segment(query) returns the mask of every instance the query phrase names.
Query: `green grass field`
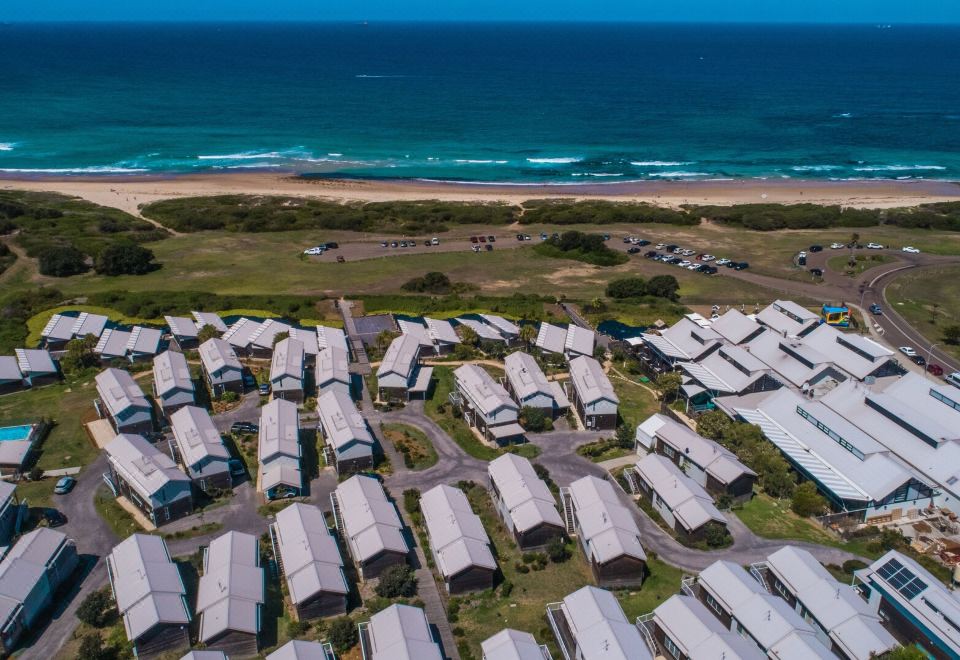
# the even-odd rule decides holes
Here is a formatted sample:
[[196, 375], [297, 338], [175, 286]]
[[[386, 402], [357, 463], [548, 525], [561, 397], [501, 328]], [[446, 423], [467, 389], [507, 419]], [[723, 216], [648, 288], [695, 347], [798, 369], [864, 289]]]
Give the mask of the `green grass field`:
[[649, 389], [640, 385], [629, 382], [612, 374], [610, 379], [616, 393], [620, 399], [619, 413], [622, 419], [630, 428], [634, 428], [660, 409], [660, 403]]
[[[960, 267], [946, 267], [906, 273], [887, 287], [886, 292], [887, 302], [913, 326], [921, 332], [931, 342], [938, 343], [940, 348], [960, 358], [960, 346], [947, 344], [943, 338], [943, 329], [947, 326], [960, 324]], [[917, 347], [922, 353], [928, 346]]]
[[436, 452], [428, 437], [420, 430], [404, 424], [392, 423], [381, 426], [384, 438], [391, 442], [399, 452], [403, 454], [408, 463], [407, 467], [415, 471], [429, 468], [437, 463], [438, 457]]
[[856, 277], [868, 270], [887, 263], [894, 261], [894, 257], [883, 254], [856, 254], [854, 258], [854, 265], [850, 266], [850, 258], [849, 251], [843, 251], [846, 253], [830, 257], [827, 261], [827, 267], [836, 272], [845, 274], [851, 277]]

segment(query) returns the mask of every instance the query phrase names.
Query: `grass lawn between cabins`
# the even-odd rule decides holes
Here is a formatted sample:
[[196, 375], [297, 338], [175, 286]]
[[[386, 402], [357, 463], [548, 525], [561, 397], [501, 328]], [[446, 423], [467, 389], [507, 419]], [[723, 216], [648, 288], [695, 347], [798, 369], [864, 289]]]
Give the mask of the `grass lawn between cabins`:
[[617, 376], [617, 374], [610, 373], [610, 380], [616, 393], [620, 400], [619, 411], [622, 422], [632, 429], [660, 410], [660, 403], [650, 389], [634, 382], [629, 381]]
[[[504, 597], [502, 584], [497, 589], [453, 598], [457, 612], [452, 625], [459, 645], [465, 645], [474, 658], [481, 658], [480, 643], [503, 628], [508, 627], [530, 632], [540, 642], [548, 645], [555, 658], [560, 657], [545, 614], [547, 604], [560, 601], [568, 594], [593, 582], [590, 569], [575, 539], [568, 544], [572, 557], [560, 564], [548, 562], [542, 570], [533, 570], [532, 563], [523, 563], [523, 556], [497, 514], [488, 492], [481, 485], [468, 490], [468, 497], [474, 510], [480, 517], [494, 547], [494, 553], [506, 582], [513, 584], [510, 594]], [[651, 557], [648, 566], [651, 573], [642, 588], [613, 591], [620, 601], [629, 620], [652, 610], [680, 589], [681, 571]], [[517, 569], [520, 565], [528, 566], [528, 573]]]
[[397, 423], [382, 424], [383, 437], [391, 442], [403, 457], [407, 468], [416, 471], [428, 468], [436, 464], [438, 460], [437, 454], [428, 437], [421, 431], [411, 426]]

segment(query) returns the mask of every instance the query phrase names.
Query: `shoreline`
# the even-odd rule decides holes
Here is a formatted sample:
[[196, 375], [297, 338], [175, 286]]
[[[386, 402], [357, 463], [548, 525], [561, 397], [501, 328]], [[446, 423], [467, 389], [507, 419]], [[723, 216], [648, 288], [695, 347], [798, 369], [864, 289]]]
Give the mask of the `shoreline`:
[[479, 183], [412, 180], [363, 179], [324, 177], [306, 178], [293, 173], [259, 172], [173, 175], [140, 174], [117, 176], [0, 176], [0, 190], [20, 190], [59, 193], [82, 198], [98, 204], [119, 208], [135, 215], [141, 205], [170, 198], [232, 194], [275, 195], [312, 198], [344, 202], [373, 202], [435, 200], [441, 201], [521, 203], [532, 199], [559, 198], [571, 200], [601, 200], [627, 202], [645, 202], [661, 206], [676, 207], [686, 204], [719, 205], [758, 203], [839, 205], [862, 208], [887, 208], [960, 200], [960, 181], [873, 179], [869, 180], [751, 179], [684, 181], [649, 181], [575, 184]]

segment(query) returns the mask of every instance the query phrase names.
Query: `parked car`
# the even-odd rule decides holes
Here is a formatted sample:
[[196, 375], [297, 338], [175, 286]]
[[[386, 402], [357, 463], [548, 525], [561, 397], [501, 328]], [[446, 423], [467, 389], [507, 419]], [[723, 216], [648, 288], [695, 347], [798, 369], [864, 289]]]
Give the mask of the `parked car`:
[[410, 247], [415, 247], [417, 244], [415, 240], [410, 240], [409, 239], [408, 244]]
[[667, 246], [663, 243], [658, 243], [655, 245], [655, 249], [660, 250], [664, 249]]
[[823, 276], [823, 270], [819, 268], [811, 268], [810, 271], [811, 275], [818, 278], [822, 278]]
[[877, 315], [882, 315], [882, 309], [880, 305], [876, 303], [870, 305], [869, 310], [872, 314]]
[[66, 494], [70, 492], [76, 484], [77, 482], [75, 478], [70, 476], [64, 476], [57, 481], [55, 485], [54, 492], [56, 494]]
[[713, 261], [717, 258], [716, 257], [710, 254], [703, 254], [698, 257], [701, 261], [706, 262]]
[[479, 242], [479, 240], [477, 236], [471, 236], [470, 238], [470, 242], [475, 244]]
[[830, 244], [830, 249], [842, 249], [846, 247], [846, 245], [842, 243], [835, 242]]
[[532, 240], [531, 237], [532, 236], [528, 234], [524, 234], [523, 237], [525, 241], [529, 241]]
[[540, 236], [540, 238], [542, 241], [547, 240], [548, 236], [546, 233], [541, 233]]
[[636, 242], [637, 246], [644, 247], [650, 245], [651, 243], [649, 240], [641, 239]]
[[823, 250], [823, 246], [819, 245], [811, 245], [809, 249], [810, 251], [815, 253]]
[[941, 377], [944, 372], [943, 367], [935, 363], [929, 363], [927, 366], [927, 371], [935, 376]]
[[610, 240], [610, 235], [608, 234], [603, 234], [602, 237], [603, 240], [606, 241]]
[[393, 248], [397, 248], [399, 244], [398, 243], [397, 241], [392, 241], [391, 243], [391, 247]]
[[628, 244], [633, 243], [635, 239], [633, 239], [630, 237], [624, 237], [622, 240], [623, 243]]
[[481, 249], [481, 246], [477, 245], [473, 245], [472, 248], [472, 249], [475, 253], [479, 253]]
[[725, 258], [721, 258], [717, 260], [716, 261], [716, 265], [719, 266], [724, 266], [728, 265], [731, 261], [729, 259]]
[[494, 242], [496, 242], [496, 237], [493, 235], [488, 235], [487, 237], [487, 241], [491, 243]]
[[956, 387], [960, 388], [960, 372], [953, 372], [943, 378], [948, 383]]
[[524, 240], [524, 236], [522, 233], [518, 233], [515, 238], [519, 241], [523, 241]]
[[231, 427], [231, 433], [235, 434], [250, 433], [257, 433], [259, 429], [258, 425], [248, 422], [234, 422]]
[[807, 252], [805, 251], [801, 251], [798, 253], [798, 257], [804, 258], [807, 256]]
[[749, 268], [749, 263], [747, 262], [740, 262], [735, 264], [734, 269], [740, 271], [740, 270], [744, 270]]
[[485, 247], [486, 251], [491, 251], [495, 248], [493, 246], [488, 243]]
[[926, 366], [926, 361], [924, 357], [920, 355], [916, 355], [911, 358], [914, 363], [920, 366]]
[[262, 383], [264, 384], [260, 384], [258, 390], [260, 395], [266, 396], [270, 394], [271, 390], [270, 385], [266, 383]]
[[406, 248], [408, 245], [407, 241], [403, 240], [402, 242], [401, 240], [399, 246], [402, 248]]
[[64, 525], [67, 521], [66, 516], [56, 509], [50, 508], [44, 508], [42, 514], [43, 519], [47, 524], [47, 526], [52, 528]]
[[689, 270], [697, 270], [700, 268], [701, 264], [695, 263], [697, 262], [692, 262], [689, 266], [685, 267]]
[[659, 254], [658, 252], [654, 250], [650, 250], [642, 255], [646, 258], [651, 259], [655, 257]]
[[685, 268], [690, 265], [692, 263], [688, 260], [681, 260], [681, 261], [676, 264], [676, 265], [680, 267]]
[[433, 237], [430, 242], [431, 245], [436, 246], [440, 244], [440, 239], [437, 237]]
[[692, 256], [696, 254], [696, 251], [691, 249], [686, 249], [681, 252], [685, 256]]
[[866, 244], [866, 248], [869, 249], [884, 249], [884, 245], [872, 242], [870, 242]]
[[486, 237], [481, 235], [477, 237], [479, 242], [482, 243], [486, 243], [487, 241]]
[[807, 262], [807, 260], [806, 256], [802, 254], [802, 255], [798, 257], [798, 265], [801, 266], [806, 266]]
[[898, 348], [899, 352], [908, 357], [912, 358], [917, 355], [917, 354], [914, 348], [909, 346], [902, 346]]
[[336, 260], [337, 260], [338, 263], [345, 263], [345, 257], [341, 255], [338, 255]]
[[635, 246], [631, 247], [627, 250], [627, 253], [632, 254], [636, 254], [640, 252], [641, 250], [639, 247]]
[[313, 256], [322, 255], [326, 248], [321, 246], [312, 247], [304, 250], [304, 254]]
[[386, 241], [382, 241], [381, 243], [381, 247], [386, 248], [388, 247], [388, 242]]
[[324, 247], [329, 250], [334, 249], [338, 249], [340, 245], [336, 242], [328, 242], [322, 245]]
[[718, 268], [717, 268], [713, 266], [706, 266], [701, 269], [701, 270], [704, 274], [711, 275], [715, 274], [718, 272]]
[[912, 253], [917, 254], [921, 252], [919, 249], [911, 246], [904, 246], [902, 249], [903, 252]]

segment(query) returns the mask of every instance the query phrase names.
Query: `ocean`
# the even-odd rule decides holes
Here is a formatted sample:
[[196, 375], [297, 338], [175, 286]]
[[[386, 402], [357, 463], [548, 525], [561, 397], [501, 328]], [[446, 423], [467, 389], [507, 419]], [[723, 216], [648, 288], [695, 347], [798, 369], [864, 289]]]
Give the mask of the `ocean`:
[[0, 25], [0, 174], [110, 175], [278, 170], [329, 176], [492, 182], [575, 184], [678, 179], [796, 178], [837, 179], [914, 178], [960, 179], [960, 26], [811, 26], [614, 24], [386, 24]]

